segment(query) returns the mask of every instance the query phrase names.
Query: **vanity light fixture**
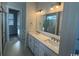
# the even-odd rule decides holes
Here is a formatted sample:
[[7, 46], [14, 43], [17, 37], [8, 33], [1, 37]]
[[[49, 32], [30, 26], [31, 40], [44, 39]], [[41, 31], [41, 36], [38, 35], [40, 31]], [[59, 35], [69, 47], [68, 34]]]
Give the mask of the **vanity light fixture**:
[[57, 2], [56, 7], [56, 8], [60, 8], [59, 7], [61, 4], [61, 2]]
[[36, 14], [43, 14], [44, 13], [43, 9], [41, 9], [37, 11]]
[[55, 5], [55, 8], [59, 8], [59, 7], [61, 4], [61, 2], [58, 2], [54, 5], [52, 5], [53, 7], [50, 8], [50, 10], [54, 10], [54, 7]]

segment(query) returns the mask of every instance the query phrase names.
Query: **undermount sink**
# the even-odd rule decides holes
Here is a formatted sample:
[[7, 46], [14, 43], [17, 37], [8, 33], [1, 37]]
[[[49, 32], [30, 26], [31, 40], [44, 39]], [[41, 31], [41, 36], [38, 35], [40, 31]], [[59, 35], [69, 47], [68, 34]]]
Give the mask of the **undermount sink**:
[[49, 45], [58, 46], [59, 44], [59, 40], [58, 42], [55, 38], [53, 39], [52, 37], [52, 39], [45, 36], [39, 33], [36, 33], [37, 38], [38, 38], [45, 42]]

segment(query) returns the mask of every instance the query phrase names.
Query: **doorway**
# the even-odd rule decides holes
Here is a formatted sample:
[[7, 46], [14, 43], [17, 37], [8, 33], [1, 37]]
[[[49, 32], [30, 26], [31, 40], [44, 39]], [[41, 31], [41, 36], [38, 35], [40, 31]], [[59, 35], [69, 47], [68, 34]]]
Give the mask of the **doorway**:
[[17, 24], [18, 18], [18, 12], [20, 11], [16, 10], [9, 8], [9, 10], [8, 21], [9, 33], [10, 42], [12, 39], [10, 38], [17, 37], [18, 37], [18, 28]]

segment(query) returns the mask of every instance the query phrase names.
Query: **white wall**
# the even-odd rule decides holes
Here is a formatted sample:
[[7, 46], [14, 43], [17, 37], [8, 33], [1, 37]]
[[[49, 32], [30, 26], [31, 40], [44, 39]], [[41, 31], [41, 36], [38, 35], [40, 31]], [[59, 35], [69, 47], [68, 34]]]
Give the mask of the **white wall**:
[[[35, 24], [36, 19], [35, 10], [35, 3], [33, 2], [27, 2], [26, 5], [26, 36], [27, 36], [28, 32], [30, 31], [34, 31], [35, 30], [35, 26], [36, 22]], [[27, 43], [27, 39], [28, 37], [26, 37], [26, 44], [27, 45], [28, 41]]]
[[[62, 23], [62, 27], [61, 32], [62, 30], [61, 34], [61, 38], [60, 49], [60, 55], [71, 55], [69, 54], [74, 53], [74, 48], [76, 37], [76, 26], [78, 26], [77, 23], [79, 24], [79, 22], [77, 22], [79, 19], [79, 12], [78, 14], [79, 10], [79, 3], [73, 2], [75, 3], [70, 2], [66, 2], [64, 5], [64, 14]], [[78, 35], [78, 37], [79, 37], [79, 36]]]
[[25, 27], [29, 30], [27, 31], [31, 31], [35, 30], [35, 26], [36, 22], [35, 24], [36, 18], [35, 11], [36, 13], [35, 8], [35, 3], [33, 2], [29, 2], [27, 3], [26, 4], [26, 18], [27, 22], [26, 20], [27, 24], [26, 22], [27, 27]]
[[[75, 18], [76, 23], [75, 32], [76, 30], [76, 34], [75, 37], [76, 35], [75, 42], [75, 50], [79, 50], [79, 13], [78, 14], [77, 12], [79, 12], [79, 7], [78, 8], [79, 4], [78, 2], [76, 9], [77, 9], [77, 10], [76, 15], [76, 20]], [[75, 2], [75, 4], [76, 4], [76, 3]], [[76, 10], [75, 9], [75, 11], [76, 11]]]

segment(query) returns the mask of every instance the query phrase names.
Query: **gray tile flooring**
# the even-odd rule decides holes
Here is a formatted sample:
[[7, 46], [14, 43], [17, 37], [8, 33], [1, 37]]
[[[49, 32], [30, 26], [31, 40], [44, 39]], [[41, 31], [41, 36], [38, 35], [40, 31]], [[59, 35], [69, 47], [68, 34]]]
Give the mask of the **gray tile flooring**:
[[9, 43], [8, 41], [4, 49], [3, 56], [33, 56], [33, 55], [29, 49], [29, 48], [26, 47], [25, 49], [24, 43], [20, 41], [15, 37], [10, 39], [12, 39]]

